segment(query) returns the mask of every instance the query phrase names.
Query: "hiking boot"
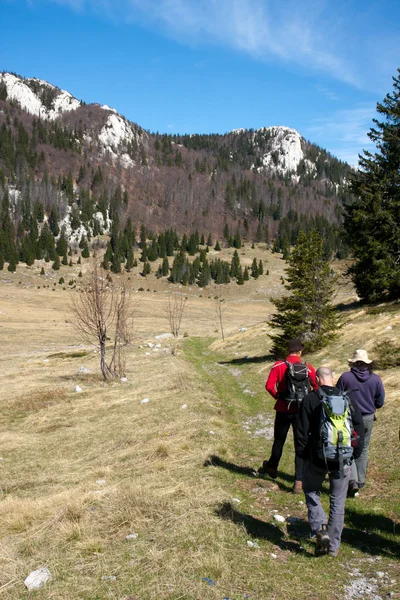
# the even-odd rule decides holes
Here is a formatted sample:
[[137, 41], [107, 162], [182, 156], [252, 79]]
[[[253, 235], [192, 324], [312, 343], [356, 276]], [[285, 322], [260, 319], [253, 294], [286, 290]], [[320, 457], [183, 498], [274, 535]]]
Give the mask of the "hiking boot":
[[337, 557], [339, 553], [339, 549], [335, 549], [337, 550], [329, 550], [328, 555], [333, 558], [336, 558]]
[[296, 494], [301, 494], [303, 491], [303, 486], [302, 481], [298, 480], [295, 480], [293, 489], [293, 493]]
[[277, 468], [271, 467], [270, 468], [269, 463], [268, 461], [264, 461], [262, 466], [258, 470], [258, 474], [263, 475], [268, 474], [271, 478], [275, 479], [276, 478], [278, 473]]
[[316, 542], [315, 555], [320, 556], [328, 553], [330, 540], [326, 525], [322, 525], [320, 531], [316, 535]]
[[350, 480], [349, 483], [348, 488], [347, 497], [354, 497], [358, 495], [359, 491], [359, 487], [358, 483], [354, 480]]

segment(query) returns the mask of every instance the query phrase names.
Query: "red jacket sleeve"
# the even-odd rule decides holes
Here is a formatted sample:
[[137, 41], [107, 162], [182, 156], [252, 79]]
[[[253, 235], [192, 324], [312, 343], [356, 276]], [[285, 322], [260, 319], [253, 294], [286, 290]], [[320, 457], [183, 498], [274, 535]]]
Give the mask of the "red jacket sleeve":
[[316, 381], [316, 372], [313, 366], [309, 364], [307, 364], [309, 371], [309, 379], [313, 390], [317, 390], [318, 389], [318, 385]]
[[279, 378], [279, 373], [278, 368], [274, 365], [270, 372], [267, 380], [265, 385], [266, 389], [274, 399], [277, 399], [277, 392], [276, 388]]

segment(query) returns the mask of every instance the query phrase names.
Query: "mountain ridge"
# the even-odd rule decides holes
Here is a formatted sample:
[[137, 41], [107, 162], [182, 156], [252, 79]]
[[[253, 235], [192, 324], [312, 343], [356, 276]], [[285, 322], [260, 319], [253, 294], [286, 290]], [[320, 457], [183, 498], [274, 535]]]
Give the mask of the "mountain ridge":
[[[6, 185], [18, 191], [22, 197], [28, 193], [32, 203], [43, 202], [46, 215], [57, 204], [61, 222], [73, 210], [79, 219], [85, 211], [82, 198], [88, 195], [92, 202], [92, 215], [102, 211], [104, 223], [117, 217], [122, 222], [130, 216], [137, 225], [144, 223], [155, 230], [174, 225], [181, 232], [197, 228], [221, 237], [225, 224], [250, 238], [261, 237], [277, 237], [282, 220], [292, 213], [310, 220], [318, 216], [333, 224], [340, 225], [341, 206], [349, 199], [346, 182], [351, 167], [309, 142], [295, 130], [285, 126], [262, 127], [256, 130], [237, 129], [223, 134], [168, 135], [148, 132], [107, 105], [87, 104], [48, 82], [35, 78], [24, 78], [4, 71], [0, 76], [0, 167], [4, 190]], [[14, 212], [18, 215], [22, 206], [16, 206]], [[43, 199], [43, 184], [48, 188]]]

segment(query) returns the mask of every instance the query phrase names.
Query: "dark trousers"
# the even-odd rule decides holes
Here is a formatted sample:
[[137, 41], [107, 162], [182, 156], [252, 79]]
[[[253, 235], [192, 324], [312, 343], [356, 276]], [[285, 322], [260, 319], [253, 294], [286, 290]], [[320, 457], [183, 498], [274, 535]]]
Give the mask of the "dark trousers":
[[[277, 469], [282, 455], [283, 449], [290, 426], [292, 426], [294, 439], [296, 438], [297, 430], [297, 413], [289, 413], [276, 411], [274, 426], [274, 440], [270, 458], [268, 462], [269, 466]], [[302, 481], [303, 470], [304, 460], [295, 456], [295, 480]]]

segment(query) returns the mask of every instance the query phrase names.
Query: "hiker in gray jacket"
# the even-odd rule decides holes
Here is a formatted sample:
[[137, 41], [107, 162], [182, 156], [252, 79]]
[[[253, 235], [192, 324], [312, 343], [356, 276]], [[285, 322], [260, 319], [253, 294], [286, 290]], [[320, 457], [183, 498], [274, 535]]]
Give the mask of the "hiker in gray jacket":
[[337, 383], [338, 390], [347, 391], [351, 399], [359, 408], [361, 412], [364, 424], [365, 435], [363, 452], [360, 457], [353, 462], [351, 472], [348, 492], [350, 496], [358, 495], [359, 489], [364, 487], [368, 462], [368, 451], [372, 432], [373, 424], [376, 419], [375, 412], [384, 405], [385, 393], [382, 381], [378, 375], [373, 372], [373, 361], [369, 359], [367, 351], [362, 349], [358, 349], [354, 353], [352, 358], [348, 361], [350, 365], [350, 371], [343, 373]]

